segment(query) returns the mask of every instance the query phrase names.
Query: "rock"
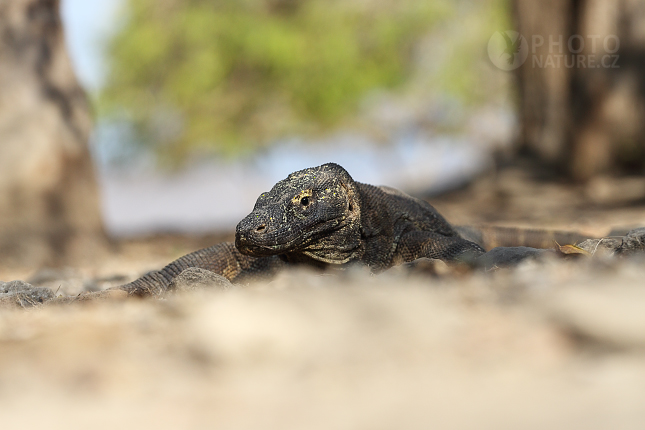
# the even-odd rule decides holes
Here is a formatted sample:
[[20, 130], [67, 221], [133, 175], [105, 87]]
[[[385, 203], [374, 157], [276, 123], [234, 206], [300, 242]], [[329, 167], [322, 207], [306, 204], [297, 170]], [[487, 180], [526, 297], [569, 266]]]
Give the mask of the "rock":
[[531, 258], [537, 258], [546, 253], [552, 252], [554, 251], [527, 247], [496, 247], [475, 259], [475, 264], [488, 270], [497, 267], [506, 267], [516, 265], [525, 260]]
[[175, 277], [168, 288], [171, 291], [189, 291], [203, 289], [228, 290], [234, 286], [224, 277], [207, 270], [199, 268], [188, 268]]
[[23, 281], [17, 280], [9, 282], [4, 282], [0, 283], [0, 303], [3, 304], [11, 303], [23, 307], [30, 307], [45, 303], [46, 302], [53, 299], [55, 296], [54, 292], [48, 288], [36, 287]]
[[44, 268], [39, 270], [25, 281], [36, 287], [44, 287], [49, 288], [62, 295], [69, 296], [75, 296], [82, 292], [93, 291], [98, 291], [106, 287], [98, 284], [94, 279], [89, 279], [80, 271], [70, 268], [53, 269], [49, 268]]
[[630, 231], [621, 238], [613, 238], [589, 239], [577, 245], [581, 248], [595, 256], [606, 255], [612, 255], [629, 256], [645, 252], [645, 228], [638, 228]]
[[620, 247], [622, 243], [622, 239], [618, 238], [603, 238], [599, 239], [589, 239], [584, 241], [577, 245], [580, 248], [586, 251], [593, 256], [597, 257], [602, 256], [611, 256], [615, 254], [616, 250]]
[[106, 290], [91, 292], [84, 292], [75, 296], [60, 296], [49, 302], [52, 304], [61, 304], [66, 305], [74, 303], [94, 303], [102, 301], [119, 301], [127, 299], [129, 295], [126, 291], [115, 289]]
[[617, 250], [617, 254], [624, 255], [631, 255], [645, 251], [645, 227], [641, 227], [630, 231], [623, 238], [621, 246]]

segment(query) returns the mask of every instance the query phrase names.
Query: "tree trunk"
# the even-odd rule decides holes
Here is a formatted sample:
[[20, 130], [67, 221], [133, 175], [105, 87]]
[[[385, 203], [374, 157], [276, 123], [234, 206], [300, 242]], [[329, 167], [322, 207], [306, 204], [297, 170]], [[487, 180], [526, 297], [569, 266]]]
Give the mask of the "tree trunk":
[[[641, 0], [514, 0], [514, 9], [520, 33], [529, 41], [529, 56], [523, 66], [518, 69], [521, 101], [520, 112], [523, 129], [522, 148], [543, 163], [553, 165], [575, 180], [586, 180], [598, 174], [634, 172], [643, 173], [645, 161], [645, 6]], [[543, 39], [543, 44], [533, 43], [536, 39]], [[620, 46], [615, 53], [616, 41]]]
[[0, 2], [0, 253], [4, 261], [15, 261], [32, 266], [68, 263], [74, 258], [90, 255], [104, 246], [106, 242], [100, 215], [97, 185], [88, 147], [88, 140], [92, 125], [87, 98], [76, 80], [66, 50], [57, 0], [11, 0]]

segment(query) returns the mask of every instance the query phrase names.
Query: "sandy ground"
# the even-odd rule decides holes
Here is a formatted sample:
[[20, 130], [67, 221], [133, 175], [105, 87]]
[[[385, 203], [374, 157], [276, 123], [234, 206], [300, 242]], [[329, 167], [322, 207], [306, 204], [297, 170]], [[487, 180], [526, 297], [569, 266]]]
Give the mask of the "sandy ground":
[[[183, 292], [160, 299], [121, 299], [24, 309], [0, 308], [0, 425], [2, 429], [48, 428], [271, 429], [643, 429], [645, 425], [645, 260], [594, 260], [563, 261], [547, 259], [542, 262], [526, 262], [516, 268], [474, 273], [442, 269], [428, 274], [397, 268], [376, 277], [358, 269], [327, 274], [290, 270], [269, 283], [245, 285], [226, 291]], [[460, 196], [437, 199], [436, 206], [457, 222], [489, 222], [499, 198], [505, 199], [505, 211], [492, 221], [519, 225], [521, 207], [530, 222], [553, 227], [573, 225], [595, 230], [644, 221], [645, 209], [633, 205], [610, 210], [599, 205], [588, 209], [575, 188], [540, 194], [540, 187], [514, 198], [512, 181], [506, 194], [481, 195], [465, 189]], [[165, 238], [124, 242], [113, 256], [86, 267], [34, 273], [24, 268], [0, 268], [0, 280], [40, 278], [39, 282], [67, 294], [119, 284], [217, 238]]]
[[3, 428], [103, 428], [344, 429], [521, 429], [642, 429], [645, 422], [645, 293], [642, 261], [622, 263], [619, 267], [552, 261], [484, 274], [449, 276], [410, 276], [401, 270], [375, 277], [359, 271], [329, 275], [290, 271], [269, 284], [245, 286], [224, 292], [208, 291], [178, 294], [162, 300], [121, 300], [0, 312], [0, 417]]

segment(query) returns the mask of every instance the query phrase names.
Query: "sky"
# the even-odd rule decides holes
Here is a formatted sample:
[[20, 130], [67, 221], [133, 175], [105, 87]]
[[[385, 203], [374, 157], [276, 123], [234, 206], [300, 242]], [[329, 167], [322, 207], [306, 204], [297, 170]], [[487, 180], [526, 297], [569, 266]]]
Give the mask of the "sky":
[[104, 80], [106, 70], [103, 58], [103, 48], [104, 42], [110, 34], [118, 29], [119, 21], [119, 14], [124, 0], [62, 0], [61, 13], [64, 25], [67, 46], [78, 77], [83, 86], [91, 92], [97, 91], [101, 86]]

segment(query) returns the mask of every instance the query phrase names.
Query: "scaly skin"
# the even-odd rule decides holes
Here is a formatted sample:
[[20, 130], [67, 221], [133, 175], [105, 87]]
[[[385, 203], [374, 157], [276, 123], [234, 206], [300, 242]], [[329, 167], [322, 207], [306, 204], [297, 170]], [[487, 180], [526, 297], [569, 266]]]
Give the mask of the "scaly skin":
[[187, 268], [194, 267], [205, 269], [221, 275], [230, 280], [240, 281], [248, 277], [269, 277], [285, 264], [277, 256], [261, 258], [255, 258], [243, 255], [236, 249], [233, 243], [225, 242], [190, 253], [172, 262], [160, 270], [151, 272], [134, 281], [119, 288], [131, 294], [142, 296], [147, 295], [159, 295], [166, 291], [172, 280]]
[[447, 261], [471, 261], [485, 252], [483, 247], [474, 241], [491, 240], [490, 232], [465, 228], [454, 228], [428, 203], [391, 188], [374, 186], [355, 182], [341, 166], [330, 163], [318, 167], [306, 169], [293, 173], [259, 197], [252, 212], [237, 225], [235, 244], [224, 243], [188, 254], [164, 267], [120, 288], [137, 295], [158, 294], [166, 290], [174, 277], [189, 267], [203, 268], [223, 276], [231, 281], [270, 276], [285, 265], [303, 264], [319, 267], [357, 263], [365, 264], [375, 273], [402, 263], [425, 257]]

